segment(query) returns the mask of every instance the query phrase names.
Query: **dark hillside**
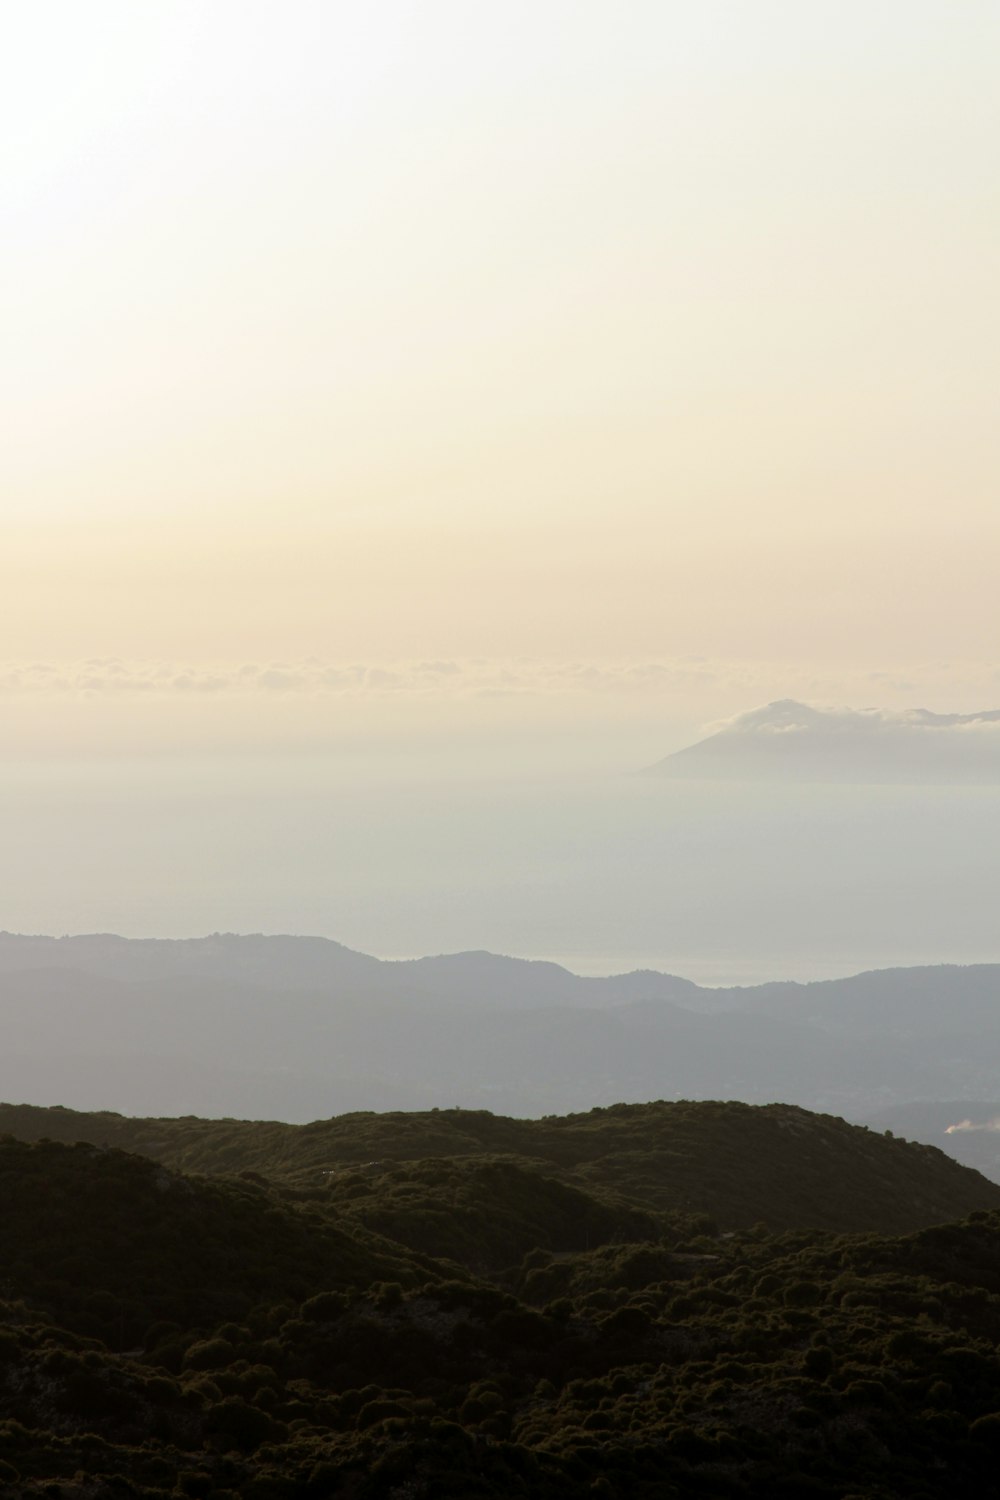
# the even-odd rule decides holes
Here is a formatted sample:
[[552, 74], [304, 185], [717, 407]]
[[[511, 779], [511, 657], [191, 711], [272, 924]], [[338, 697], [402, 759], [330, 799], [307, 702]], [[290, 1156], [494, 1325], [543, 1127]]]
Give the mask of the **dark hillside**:
[[[993, 1493], [1000, 1442], [1000, 1226], [999, 1189], [936, 1152], [786, 1106], [656, 1104], [529, 1122], [464, 1111], [345, 1117], [304, 1127], [188, 1119], [151, 1121], [7, 1108], [4, 1123], [68, 1140], [0, 1141], [0, 1494], [21, 1500], [483, 1500], [575, 1500], [581, 1493], [630, 1500], [800, 1500], [804, 1497], [936, 1500]], [[111, 1138], [215, 1167], [210, 1179], [107, 1145]], [[980, 1205], [964, 1222], [933, 1222], [962, 1203]], [[924, 1225], [903, 1237], [872, 1232], [887, 1222]], [[833, 1233], [821, 1224], [862, 1225], [864, 1233]], [[87, 1132], [102, 1143], [67, 1144]]]
[[[280, 1205], [260, 1186], [190, 1181], [149, 1162], [93, 1147], [0, 1145], [0, 1189], [12, 1211], [3, 1227], [4, 1301], [0, 1301], [0, 1492], [14, 1500], [462, 1500], [573, 1500], [583, 1494], [630, 1500], [848, 1500], [940, 1500], [993, 1494], [1000, 1443], [1000, 1211], [898, 1237], [753, 1230], [717, 1235], [708, 1223], [695, 1224], [687, 1241], [629, 1240], [577, 1252], [530, 1251], [517, 1272], [490, 1280], [413, 1274], [413, 1258], [337, 1229], [331, 1214], [307, 1201]], [[578, 1197], [541, 1187], [524, 1185], [545, 1231], [552, 1214], [579, 1206]], [[437, 1163], [453, 1195], [487, 1171], [478, 1157]], [[394, 1226], [408, 1236], [405, 1168], [389, 1171]], [[416, 1222], [435, 1163], [414, 1168]], [[517, 1184], [520, 1165], [494, 1161], [500, 1207], [505, 1173]]]
[[543, 1175], [537, 1162], [505, 1156], [472, 1156], [390, 1164], [373, 1171], [350, 1169], [330, 1175], [325, 1202], [336, 1209], [343, 1222], [355, 1221], [378, 1233], [426, 1254], [449, 1257], [480, 1275], [495, 1273], [519, 1262], [526, 1253], [539, 1246], [561, 1254], [613, 1242], [655, 1239], [672, 1227], [675, 1216], [645, 1210], [610, 1190], [586, 1191], [572, 1182]]
[[338, 1228], [330, 1216], [298, 1212], [274, 1200], [261, 1186], [239, 1181], [207, 1181], [185, 1177], [141, 1157], [85, 1144], [69, 1146], [46, 1140], [30, 1145], [8, 1138], [0, 1139], [0, 1263], [6, 1293], [42, 1310], [68, 1328], [126, 1347], [141, 1343], [151, 1323], [165, 1319], [185, 1327], [211, 1326], [225, 1318], [243, 1318], [256, 1303], [289, 1297], [299, 1299], [321, 1289], [368, 1286], [373, 1280], [390, 1279], [407, 1284], [440, 1274], [428, 1258], [404, 1252], [353, 1223]]
[[[726, 1229], [763, 1222], [773, 1229], [818, 1228], [898, 1233], [965, 1216], [974, 1209], [1000, 1207], [1000, 1187], [929, 1146], [916, 1145], [791, 1106], [708, 1102], [661, 1102], [647, 1105], [618, 1105], [577, 1115], [521, 1121], [480, 1111], [447, 1110], [413, 1113], [353, 1114], [298, 1127], [270, 1122], [184, 1119], [144, 1120], [15, 1106], [0, 1106], [0, 1128], [24, 1138], [87, 1139], [148, 1155], [180, 1170], [220, 1175], [250, 1172], [334, 1202], [344, 1195], [337, 1178], [348, 1168], [361, 1168], [372, 1223], [391, 1222], [390, 1200], [401, 1191], [394, 1167], [438, 1158], [517, 1157], [520, 1191], [527, 1192], [526, 1169], [645, 1212], [707, 1213]], [[426, 1198], [451, 1203], [456, 1177], [419, 1188]], [[473, 1192], [467, 1172], [462, 1192]]]

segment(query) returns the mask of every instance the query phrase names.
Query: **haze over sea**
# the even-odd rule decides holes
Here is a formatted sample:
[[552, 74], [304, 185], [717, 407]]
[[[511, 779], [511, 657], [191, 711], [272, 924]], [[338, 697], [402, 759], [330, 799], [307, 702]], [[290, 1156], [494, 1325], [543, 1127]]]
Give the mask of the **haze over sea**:
[[1000, 826], [997, 789], [659, 782], [632, 775], [725, 719], [789, 697], [841, 709], [965, 714], [1000, 707], [996, 562], [1000, 549], [995, 399], [999, 379], [997, 6], [892, 0], [877, 5], [570, 1], [241, 1], [6, 5], [0, 58], [5, 366], [0, 487], [0, 924], [16, 931], [192, 936], [218, 930], [325, 934], [381, 957], [475, 948], [559, 960], [584, 974], [656, 965], [710, 983], [843, 974], [871, 965], [1000, 959], [994, 912]]
[[385, 958], [472, 949], [551, 959], [587, 975], [657, 967], [709, 985], [834, 977], [869, 967], [1000, 960], [994, 903], [1000, 852], [1000, 788], [765, 784], [658, 780], [629, 774], [666, 746], [647, 736], [610, 738], [582, 753], [566, 740], [528, 751], [511, 738], [459, 754], [424, 741], [409, 754], [396, 745], [330, 753], [153, 755], [8, 762], [0, 795], [6, 850], [5, 927], [27, 933], [59, 931], [112, 931], [129, 936], [191, 936], [214, 930], [321, 934]]

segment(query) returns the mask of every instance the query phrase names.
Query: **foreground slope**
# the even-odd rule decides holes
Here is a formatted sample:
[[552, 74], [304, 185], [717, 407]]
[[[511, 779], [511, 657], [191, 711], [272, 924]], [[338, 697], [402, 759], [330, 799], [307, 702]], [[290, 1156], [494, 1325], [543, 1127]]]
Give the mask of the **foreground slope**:
[[44, 1307], [67, 1327], [129, 1347], [142, 1340], [151, 1322], [162, 1318], [191, 1327], [244, 1316], [257, 1303], [334, 1287], [361, 1287], [384, 1277], [410, 1283], [438, 1274], [429, 1258], [405, 1252], [352, 1222], [299, 1214], [252, 1182], [228, 1179], [211, 1181], [181, 1175], [141, 1157], [82, 1143], [70, 1146], [48, 1140], [31, 1144], [0, 1138], [0, 1262], [7, 1293]]
[[[662, 1193], [661, 1163], [643, 1158], [643, 1129], [656, 1135], [655, 1111], [610, 1111], [542, 1123], [541, 1155], [397, 1158], [384, 1172], [396, 1243], [371, 1235], [349, 1212], [385, 1162], [354, 1160], [331, 1191], [294, 1185], [306, 1168], [289, 1163], [284, 1178], [192, 1178], [150, 1160], [87, 1144], [0, 1142], [0, 1180], [6, 1212], [0, 1219], [0, 1491], [27, 1500], [354, 1500], [606, 1496], [650, 1500], [876, 1497], [880, 1500], [940, 1500], [993, 1493], [1000, 1438], [1000, 1209], [903, 1235], [753, 1228], [719, 1232], [705, 1216], [684, 1221], [636, 1202]], [[539, 1243], [507, 1270], [476, 1274], [421, 1257], [403, 1243], [424, 1237], [438, 1255], [450, 1246], [449, 1214], [428, 1212], [455, 1200], [474, 1210], [485, 1182], [502, 1225], [518, 1200], [535, 1234], [550, 1238], [584, 1206], [620, 1212], [604, 1244], [554, 1250]], [[749, 1139], [744, 1162], [771, 1140], [794, 1184], [809, 1184], [820, 1154], [830, 1197], [840, 1197], [841, 1131], [865, 1143], [866, 1133], [797, 1112], [713, 1109], [671, 1136], [675, 1155], [693, 1181], [700, 1135], [718, 1142], [727, 1119]], [[402, 1142], [479, 1146], [496, 1130], [514, 1136], [526, 1122], [446, 1116], [335, 1121], [344, 1154]], [[917, 1185], [918, 1164], [936, 1176], [939, 1156], [872, 1135], [868, 1167]], [[566, 1179], [598, 1165], [600, 1182], [589, 1192]], [[139, 1129], [176, 1126], [190, 1134], [207, 1121], [139, 1122]], [[735, 1156], [715, 1183], [724, 1210], [723, 1178], [735, 1189]], [[50, 1124], [81, 1124], [54, 1110]]]

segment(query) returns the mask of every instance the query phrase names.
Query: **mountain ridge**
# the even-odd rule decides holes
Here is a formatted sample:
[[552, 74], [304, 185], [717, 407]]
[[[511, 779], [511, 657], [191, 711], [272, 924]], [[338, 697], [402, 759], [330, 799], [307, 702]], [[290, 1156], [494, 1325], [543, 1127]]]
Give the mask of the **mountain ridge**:
[[382, 961], [325, 939], [222, 936], [182, 940], [0, 937], [0, 1097], [26, 1103], [141, 1114], [272, 1117], [301, 1122], [358, 1109], [418, 1109], [459, 1106], [527, 1117], [664, 1097], [741, 1099], [752, 1104], [781, 1100], [858, 1120], [916, 1100], [989, 1099], [1000, 1067], [1000, 964], [945, 965], [869, 970], [846, 979], [707, 989], [675, 976], [645, 971], [603, 979], [576, 976], [556, 965], [472, 953], [406, 961]]

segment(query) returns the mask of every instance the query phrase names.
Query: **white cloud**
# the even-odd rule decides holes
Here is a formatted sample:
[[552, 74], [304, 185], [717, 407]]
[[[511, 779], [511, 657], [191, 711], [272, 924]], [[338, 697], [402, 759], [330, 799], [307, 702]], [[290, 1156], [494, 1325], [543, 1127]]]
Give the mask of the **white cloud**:
[[[310, 657], [253, 662], [141, 660], [113, 657], [66, 661], [0, 662], [0, 698], [103, 701], [205, 699], [371, 702], [512, 699], [630, 703], [647, 715], [684, 712], [692, 726], [715, 714], [743, 707], [742, 713], [705, 725], [702, 733], [793, 735], [804, 732], [959, 731], [966, 736], [1000, 731], [1000, 711], [934, 714], [912, 705], [914, 699], [951, 705], [995, 702], [997, 688], [994, 664], [934, 664], [913, 673], [840, 671], [806, 674], [785, 663], [665, 655], [643, 659], [549, 660], [522, 657], [347, 661]], [[875, 708], [822, 706], [871, 699], [876, 695], [890, 706]]]
[[713, 725], [712, 731], [742, 736], [772, 736], [860, 734], [865, 735], [911, 733], [917, 734], [968, 733], [1000, 733], [1000, 710], [985, 710], [965, 714], [932, 712], [923, 708], [902, 709], [833, 707], [789, 700], [778, 700]]
[[684, 661], [565, 662], [516, 659], [427, 660], [360, 663], [323, 662], [315, 657], [299, 662], [189, 664], [162, 662], [128, 662], [117, 659], [88, 660], [76, 663], [37, 662], [0, 664], [0, 693], [65, 694], [141, 693], [180, 694], [221, 693], [246, 694], [299, 692], [316, 695], [408, 693], [422, 695], [648, 692], [711, 681], [712, 674], [699, 665]]

